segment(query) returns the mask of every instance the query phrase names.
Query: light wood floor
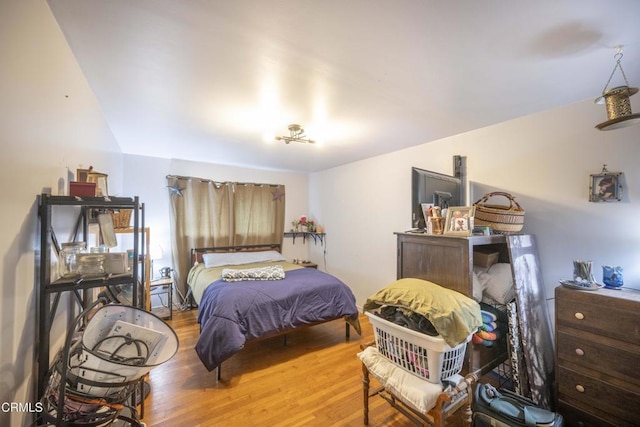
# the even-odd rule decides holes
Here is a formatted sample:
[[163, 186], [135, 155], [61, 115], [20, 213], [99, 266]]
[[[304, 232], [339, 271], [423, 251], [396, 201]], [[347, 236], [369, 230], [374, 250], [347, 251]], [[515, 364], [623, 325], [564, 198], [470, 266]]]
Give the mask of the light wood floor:
[[[360, 344], [373, 340], [372, 328], [366, 317], [361, 315], [362, 337], [352, 330], [350, 341], [345, 341], [344, 322], [340, 320], [294, 332], [288, 335], [287, 345], [283, 346], [282, 337], [250, 343], [241, 351], [223, 364], [222, 381], [217, 383], [215, 372], [208, 372], [197, 356], [194, 347], [199, 334], [199, 327], [195, 319], [198, 312], [194, 310], [174, 313], [174, 318], [169, 323], [177, 333], [180, 343], [179, 351], [171, 360], [151, 371], [149, 377], [151, 392], [145, 403], [144, 421], [148, 426], [187, 427], [212, 426], [363, 426], [362, 412], [363, 402], [360, 360], [356, 357]], [[413, 424], [378, 397], [370, 399], [369, 425], [373, 427], [388, 426], [406, 427]]]

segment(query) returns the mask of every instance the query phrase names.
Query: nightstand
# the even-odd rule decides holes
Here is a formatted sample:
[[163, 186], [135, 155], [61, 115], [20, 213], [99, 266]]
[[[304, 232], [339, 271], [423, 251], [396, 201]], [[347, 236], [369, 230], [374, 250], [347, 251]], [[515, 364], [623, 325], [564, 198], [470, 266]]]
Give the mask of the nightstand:
[[151, 312], [164, 320], [172, 320], [173, 290], [173, 279], [170, 277], [151, 281], [149, 286], [151, 299], [156, 295], [164, 306], [165, 301], [162, 297], [166, 295], [166, 306], [160, 307], [151, 307]]
[[310, 262], [300, 262], [297, 264], [306, 268], [312, 268], [317, 269], [318, 265], [316, 263]]

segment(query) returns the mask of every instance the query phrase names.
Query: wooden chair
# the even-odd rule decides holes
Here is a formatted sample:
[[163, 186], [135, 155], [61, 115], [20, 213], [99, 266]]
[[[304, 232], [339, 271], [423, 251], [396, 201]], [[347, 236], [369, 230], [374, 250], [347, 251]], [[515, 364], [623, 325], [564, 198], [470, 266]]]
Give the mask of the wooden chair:
[[[458, 411], [462, 410], [462, 420], [465, 426], [471, 426], [472, 420], [472, 412], [473, 386], [479, 378], [476, 374], [469, 374], [454, 387], [449, 387], [440, 393], [434, 406], [428, 411], [423, 413], [410, 404], [403, 401], [401, 397], [397, 396], [382, 385], [370, 391], [370, 374], [369, 369], [363, 361], [362, 365], [363, 377], [363, 387], [364, 407], [363, 411], [364, 425], [368, 425], [369, 398], [377, 395], [384, 399], [394, 408], [418, 425], [425, 425], [435, 427], [445, 427], [448, 418]], [[360, 346], [363, 350], [370, 346], [375, 346], [374, 342]]]

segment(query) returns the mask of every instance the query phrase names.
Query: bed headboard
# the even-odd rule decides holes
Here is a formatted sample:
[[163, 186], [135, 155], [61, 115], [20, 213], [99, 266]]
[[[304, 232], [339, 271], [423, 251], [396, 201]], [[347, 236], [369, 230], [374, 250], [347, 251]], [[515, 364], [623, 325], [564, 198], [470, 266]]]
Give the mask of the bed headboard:
[[192, 266], [198, 263], [203, 263], [202, 255], [208, 253], [218, 253], [241, 252], [254, 252], [274, 250], [280, 252], [281, 252], [281, 245], [275, 243], [271, 244], [261, 244], [255, 245], [233, 246], [217, 247], [195, 248], [191, 248], [191, 264]]

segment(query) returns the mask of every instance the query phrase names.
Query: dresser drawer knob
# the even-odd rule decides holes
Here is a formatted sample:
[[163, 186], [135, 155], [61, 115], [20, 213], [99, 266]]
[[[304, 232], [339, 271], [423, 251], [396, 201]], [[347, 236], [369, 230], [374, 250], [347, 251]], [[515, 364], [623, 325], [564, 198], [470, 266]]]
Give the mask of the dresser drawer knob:
[[585, 316], [584, 315], [584, 314], [580, 312], [577, 312], [573, 315], [579, 320], [583, 320]]
[[575, 386], [576, 390], [581, 393], [584, 393], [585, 391], [585, 390], [584, 386], [583, 386], [579, 384]]
[[575, 352], [578, 356], [584, 356], [584, 351], [582, 349], [578, 348], [577, 349], [576, 347]]

